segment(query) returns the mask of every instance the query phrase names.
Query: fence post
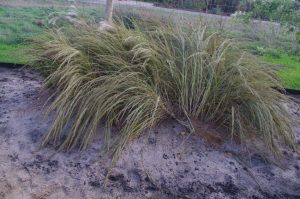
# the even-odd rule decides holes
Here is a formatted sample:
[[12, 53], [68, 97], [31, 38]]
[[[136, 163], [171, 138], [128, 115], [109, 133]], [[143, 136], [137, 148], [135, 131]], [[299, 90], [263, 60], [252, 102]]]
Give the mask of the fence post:
[[113, 7], [113, 0], [106, 0], [106, 4], [105, 15], [105, 20], [108, 24], [112, 25], [112, 21]]

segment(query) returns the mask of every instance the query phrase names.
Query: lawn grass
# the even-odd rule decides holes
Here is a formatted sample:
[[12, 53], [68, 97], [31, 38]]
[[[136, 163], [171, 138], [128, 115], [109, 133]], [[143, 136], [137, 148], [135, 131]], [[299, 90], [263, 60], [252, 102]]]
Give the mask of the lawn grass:
[[266, 54], [262, 56], [263, 60], [267, 62], [268, 63], [278, 65], [281, 67], [279, 71], [279, 75], [283, 83], [286, 88], [300, 90], [300, 60], [297, 60], [297, 58], [287, 54], [281, 54], [280, 57], [275, 57], [271, 55], [267, 54]]
[[4, 6], [0, 6], [0, 62], [9, 63], [14, 63], [23, 64], [28, 61], [28, 56], [24, 55], [22, 51], [29, 47], [25, 44], [27, 40], [43, 33], [43, 32], [47, 27], [46, 25], [49, 14], [54, 12], [58, 12], [60, 10], [57, 8], [42, 8], [36, 7], [28, 8], [14, 7]]
[[0, 43], [0, 63], [8, 63], [21, 64], [25, 64], [29, 61], [30, 57], [29, 56], [24, 54], [23, 51], [27, 49], [29, 47], [28, 45], [18, 44], [10, 44]]
[[[62, 13], [67, 11], [68, 7], [35, 7], [37, 6], [28, 7], [2, 6], [0, 4], [0, 62], [5, 63], [9, 63], [26, 64], [29, 59], [28, 55], [24, 55], [23, 51], [29, 48], [28, 44], [28, 40], [34, 38], [43, 34], [48, 28], [48, 21], [54, 14], [58, 15]], [[99, 8], [85, 8], [82, 16], [88, 16], [96, 20], [100, 20], [104, 13], [102, 7]]]
[[300, 58], [295, 55], [290, 54], [292, 53], [285, 52], [281, 49], [267, 48], [254, 42], [249, 43], [245, 44], [246, 48], [247, 51], [258, 56], [265, 62], [268, 64], [274, 65], [278, 67], [278, 75], [281, 79], [285, 88], [292, 89], [300, 90]]
[[37, 8], [39, 7], [25, 8], [16, 7], [0, 6], [0, 42], [7, 44], [19, 44], [23, 42], [27, 39], [33, 36], [40, 34], [46, 27], [47, 21], [49, 14], [60, 10], [56, 8]]

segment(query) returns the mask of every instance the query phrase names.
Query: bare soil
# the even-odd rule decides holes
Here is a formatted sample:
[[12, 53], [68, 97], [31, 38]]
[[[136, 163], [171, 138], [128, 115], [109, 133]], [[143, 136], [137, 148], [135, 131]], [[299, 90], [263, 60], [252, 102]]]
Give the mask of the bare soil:
[[[101, 137], [101, 129], [99, 129], [99, 138], [85, 151], [58, 152], [54, 150], [55, 146], [40, 147], [41, 140], [50, 128], [52, 121], [52, 116], [45, 116], [45, 98], [41, 93], [42, 78], [36, 73], [27, 69], [0, 68], [0, 199], [63, 198], [79, 199], [84, 198], [90, 199], [109, 198], [151, 198], [155, 199], [160, 198], [244, 198], [300, 198], [300, 154], [287, 149], [283, 151], [284, 157], [281, 161], [280, 167], [268, 161], [252, 149], [246, 150], [241, 146], [227, 142], [215, 148], [205, 145], [200, 136], [187, 134], [176, 122], [169, 120], [150, 130], [127, 145], [104, 187], [104, 182], [108, 167], [110, 158], [101, 154], [99, 150], [102, 144]], [[300, 118], [300, 109], [299, 105], [289, 105], [295, 117]], [[300, 145], [300, 129], [295, 127], [295, 131], [298, 145]]]

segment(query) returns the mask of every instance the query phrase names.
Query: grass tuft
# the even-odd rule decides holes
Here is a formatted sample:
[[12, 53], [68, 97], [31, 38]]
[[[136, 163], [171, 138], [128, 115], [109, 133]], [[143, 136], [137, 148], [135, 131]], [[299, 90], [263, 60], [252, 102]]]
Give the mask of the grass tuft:
[[[227, 129], [226, 133], [244, 142], [255, 138], [263, 141], [266, 145], [275, 155], [279, 154], [279, 143], [283, 142], [295, 149], [294, 138], [290, 124], [292, 118], [283, 105], [289, 99], [277, 90], [283, 90], [276, 71], [260, 62], [256, 57], [240, 50], [232, 40], [224, 39], [216, 33], [208, 33], [203, 25], [191, 27], [174, 26], [170, 23], [153, 23], [146, 25], [142, 22], [132, 21], [130, 30], [122, 22], [116, 22], [115, 29], [111, 32], [99, 31], [96, 24], [88, 24], [84, 22], [64, 29], [53, 30], [42, 38], [36, 39], [32, 54], [35, 58], [33, 65], [48, 75], [45, 81], [46, 86], [56, 89], [55, 99], [49, 109], [56, 114], [53, 126], [45, 139], [44, 144], [52, 142], [58, 145], [60, 149], [71, 149], [77, 147], [84, 149], [92, 142], [101, 121], [105, 121], [106, 137], [110, 137], [109, 129], [113, 126], [118, 127], [119, 132], [110, 143], [109, 147], [115, 155], [114, 162], [127, 142], [138, 136], [145, 130], [154, 126], [168, 117], [172, 117], [193, 132], [194, 128], [192, 121], [211, 124]], [[70, 128], [63, 137], [67, 124]]]

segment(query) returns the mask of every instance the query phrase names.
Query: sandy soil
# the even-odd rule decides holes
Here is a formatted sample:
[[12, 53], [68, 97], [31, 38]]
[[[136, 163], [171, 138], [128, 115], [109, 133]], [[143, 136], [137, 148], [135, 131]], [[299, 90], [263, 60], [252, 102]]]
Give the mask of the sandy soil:
[[[135, 140], [126, 147], [104, 188], [104, 181], [108, 166], [109, 158], [100, 153], [101, 140], [96, 140], [87, 151], [55, 152], [52, 146], [40, 148], [41, 139], [51, 125], [51, 117], [45, 117], [44, 97], [40, 94], [42, 78], [34, 72], [26, 69], [14, 69], [0, 68], [0, 199], [61, 198], [81, 199], [118, 198], [154, 198], [253, 198], [300, 198], [300, 155], [289, 150], [284, 150], [285, 157], [281, 168], [267, 162], [257, 153], [243, 151], [242, 147], [226, 143], [222, 147], [213, 148], [205, 145], [199, 137], [183, 134], [184, 130], [173, 121], [167, 121], [156, 128], [144, 133], [142, 137]], [[296, 117], [300, 118], [300, 106], [294, 106], [292, 110]], [[300, 130], [295, 128], [298, 145], [300, 145]], [[101, 128], [98, 133], [101, 135]]]

